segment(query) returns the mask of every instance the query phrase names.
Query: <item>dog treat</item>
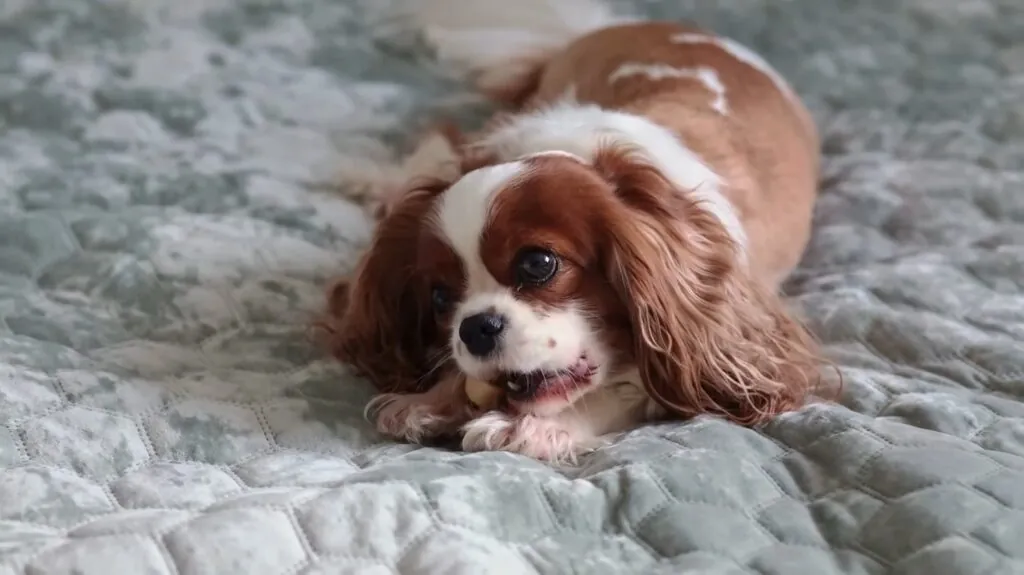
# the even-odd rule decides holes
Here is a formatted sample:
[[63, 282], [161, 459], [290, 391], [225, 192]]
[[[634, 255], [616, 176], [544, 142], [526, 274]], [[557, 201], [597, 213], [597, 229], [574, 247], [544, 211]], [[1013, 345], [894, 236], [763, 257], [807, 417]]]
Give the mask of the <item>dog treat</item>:
[[485, 381], [467, 377], [465, 385], [466, 394], [472, 404], [478, 408], [485, 410], [491, 410], [497, 408], [501, 398], [503, 390]]

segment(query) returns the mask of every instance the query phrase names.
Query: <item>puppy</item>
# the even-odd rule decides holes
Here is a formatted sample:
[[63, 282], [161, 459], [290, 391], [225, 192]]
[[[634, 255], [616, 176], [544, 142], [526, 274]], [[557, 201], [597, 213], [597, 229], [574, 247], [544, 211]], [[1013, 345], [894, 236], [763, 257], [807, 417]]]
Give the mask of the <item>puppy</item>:
[[[777, 289], [798, 262], [808, 240], [819, 167], [819, 143], [813, 121], [793, 89], [761, 57], [732, 41], [687, 25], [622, 18], [594, 0], [416, 0], [403, 15], [436, 47], [439, 58], [463, 69], [484, 92], [510, 109], [476, 135], [440, 154], [435, 179], [412, 186], [393, 201], [336, 312], [334, 351], [387, 391], [369, 406], [383, 433], [413, 441], [459, 432], [465, 450], [507, 450], [555, 462], [569, 462], [600, 443], [600, 437], [657, 418], [711, 414], [753, 426], [801, 405], [818, 379], [819, 355], [812, 337], [786, 310]], [[502, 409], [482, 413], [470, 406], [463, 389], [465, 375], [500, 386], [507, 398]]]

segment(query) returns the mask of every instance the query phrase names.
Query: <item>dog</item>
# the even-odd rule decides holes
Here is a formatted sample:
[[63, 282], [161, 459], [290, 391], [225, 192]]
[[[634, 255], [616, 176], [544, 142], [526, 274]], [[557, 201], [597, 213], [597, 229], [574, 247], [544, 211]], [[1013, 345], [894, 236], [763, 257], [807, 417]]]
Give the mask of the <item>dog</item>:
[[[820, 382], [821, 355], [812, 335], [786, 308], [779, 287], [799, 262], [809, 238], [819, 172], [819, 140], [812, 117], [792, 87], [756, 53], [731, 40], [692, 26], [620, 16], [596, 0], [419, 0], [408, 4], [401, 17], [421, 32], [441, 60], [459, 68], [504, 109], [476, 135], [435, 132], [421, 148], [417, 177], [401, 190], [388, 192], [375, 236], [352, 278], [329, 291], [333, 352], [377, 384], [382, 392], [367, 408], [385, 434], [416, 443], [455, 434], [466, 451], [505, 450], [553, 462], [570, 462], [603, 442], [602, 437], [657, 419], [715, 415], [751, 427], [802, 405]], [[466, 398], [465, 377], [497, 385], [505, 396], [500, 409], [480, 410]]]

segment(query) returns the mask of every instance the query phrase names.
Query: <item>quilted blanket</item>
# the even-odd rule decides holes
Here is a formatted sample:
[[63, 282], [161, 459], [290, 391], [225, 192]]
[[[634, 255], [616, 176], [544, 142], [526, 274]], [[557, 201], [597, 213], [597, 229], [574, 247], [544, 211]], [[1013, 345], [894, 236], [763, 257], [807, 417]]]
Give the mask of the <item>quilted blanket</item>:
[[778, 67], [807, 99], [821, 127], [826, 158], [814, 242], [787, 290], [842, 371], [846, 385], [839, 402], [809, 406], [755, 431], [707, 418], [640, 428], [564, 470], [505, 453], [465, 454], [393, 443], [376, 434], [360, 413], [373, 390], [311, 344], [306, 330], [320, 309], [325, 282], [349, 269], [372, 228], [363, 213], [331, 191], [347, 175], [398, 153], [425, 120], [445, 113], [472, 124], [486, 108], [435, 64], [418, 40], [389, 26], [386, 0], [0, 0], [0, 574], [615, 574], [619, 573], [972, 575], [1024, 573], [1024, 7], [1020, 0], [661, 0], [624, 2], [652, 16], [695, 21], [756, 48]]

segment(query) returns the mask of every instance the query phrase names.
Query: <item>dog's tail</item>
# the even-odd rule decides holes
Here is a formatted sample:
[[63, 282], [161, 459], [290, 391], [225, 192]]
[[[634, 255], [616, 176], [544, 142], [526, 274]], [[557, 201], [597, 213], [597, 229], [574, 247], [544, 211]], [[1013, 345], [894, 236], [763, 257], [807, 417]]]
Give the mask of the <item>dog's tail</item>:
[[400, 15], [406, 25], [419, 31], [436, 52], [440, 62], [453, 66], [475, 80], [478, 88], [487, 95], [500, 101], [515, 103], [534, 88], [544, 65], [553, 54], [579, 37], [596, 30], [636, 19], [617, 15], [601, 0], [400, 0]]

